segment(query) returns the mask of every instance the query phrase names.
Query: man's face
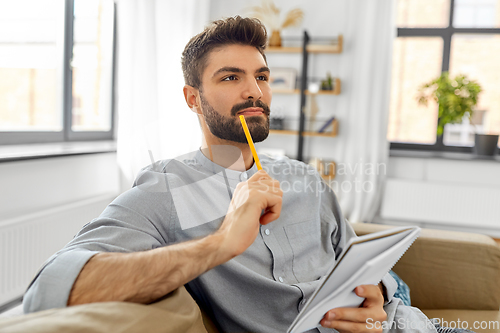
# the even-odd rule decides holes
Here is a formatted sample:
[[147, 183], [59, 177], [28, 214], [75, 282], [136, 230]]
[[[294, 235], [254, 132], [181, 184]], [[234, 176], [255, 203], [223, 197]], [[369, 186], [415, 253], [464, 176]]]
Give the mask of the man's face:
[[255, 47], [240, 45], [229, 45], [211, 51], [207, 59], [207, 65], [202, 76], [202, 85], [200, 89], [200, 102], [203, 115], [210, 132], [215, 136], [222, 139], [242, 143], [247, 142], [239, 117], [240, 115], [244, 115], [254, 142], [259, 142], [265, 140], [269, 133], [269, 117], [270, 111], [269, 107], [272, 96], [269, 84], [269, 70], [263, 57]]

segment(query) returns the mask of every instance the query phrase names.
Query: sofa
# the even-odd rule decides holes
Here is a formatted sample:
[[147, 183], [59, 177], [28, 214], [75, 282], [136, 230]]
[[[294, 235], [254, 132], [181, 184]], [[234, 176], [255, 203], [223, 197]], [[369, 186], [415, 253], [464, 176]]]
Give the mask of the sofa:
[[[437, 318], [445, 326], [459, 326], [464, 329], [464, 322], [470, 330], [480, 333], [500, 333], [500, 249], [494, 240], [487, 236], [478, 234], [426, 229], [422, 229], [421, 235], [392, 269], [410, 286], [411, 301], [412, 305], [419, 308], [430, 318]], [[392, 226], [363, 223], [357, 223], [352, 225], [358, 235], [362, 235], [394, 227]], [[214, 323], [203, 313], [203, 320], [208, 333], [218, 333]], [[60, 318], [67, 318], [66, 313], [74, 311], [75, 306], [63, 310], [60, 314]], [[192, 309], [199, 314], [198, 308], [186, 292], [186, 297], [192, 301]], [[53, 310], [47, 310], [46, 316], [54, 316]], [[87, 313], [81, 312], [80, 317], [87, 318]], [[17, 306], [16, 314], [20, 314], [22, 310]], [[111, 310], [117, 306], [111, 303]], [[38, 313], [30, 316], [42, 316]]]

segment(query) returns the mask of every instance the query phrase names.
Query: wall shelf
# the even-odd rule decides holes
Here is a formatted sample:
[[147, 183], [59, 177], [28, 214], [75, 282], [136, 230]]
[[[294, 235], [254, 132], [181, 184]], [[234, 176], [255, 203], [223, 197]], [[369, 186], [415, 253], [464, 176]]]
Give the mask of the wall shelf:
[[[322, 53], [337, 54], [342, 53], [343, 49], [343, 36], [339, 35], [337, 39], [337, 44], [311, 44], [307, 45], [307, 49], [308, 53]], [[266, 53], [302, 53], [302, 47], [266, 47]]]
[[[290, 46], [278, 47], [268, 47], [265, 52], [271, 54], [279, 54], [288, 53], [301, 54], [302, 68], [300, 74], [300, 82], [299, 89], [281, 90], [277, 89], [273, 89], [273, 94], [298, 94], [300, 97], [299, 120], [298, 131], [284, 130], [272, 130], [269, 132], [273, 134], [283, 135], [296, 136], [298, 140], [297, 149], [297, 160], [303, 161], [304, 141], [304, 136], [315, 137], [337, 137], [338, 122], [335, 118], [331, 125], [331, 132], [322, 133], [307, 131], [305, 127], [306, 119], [306, 113], [305, 111], [307, 98], [315, 95], [308, 91], [308, 58], [311, 53], [316, 53], [337, 54], [342, 52], [343, 46], [343, 36], [339, 34], [337, 38], [321, 38], [312, 39], [305, 30], [301, 39], [302, 47], [295, 47]], [[330, 91], [319, 91], [317, 95], [340, 95], [341, 83], [339, 78], [334, 78], [334, 90]], [[299, 45], [294, 42], [293, 46]], [[295, 41], [300, 39], [294, 38]]]
[[[301, 134], [304, 136], [325, 137], [336, 137], [338, 132], [338, 120], [335, 119], [332, 123], [332, 131], [330, 132], [318, 133], [320, 132], [313, 132], [305, 131]], [[298, 131], [290, 130], [270, 130], [269, 132], [270, 134], [287, 135], [298, 135]]]
[[[321, 90], [316, 93], [318, 95], [340, 95], [341, 91], [341, 82], [339, 78], [335, 78], [334, 90]], [[291, 90], [283, 89], [274, 89], [272, 90], [273, 94], [300, 94], [300, 89], [289, 89]], [[305, 92], [306, 95], [311, 95], [311, 94], [307, 89]]]

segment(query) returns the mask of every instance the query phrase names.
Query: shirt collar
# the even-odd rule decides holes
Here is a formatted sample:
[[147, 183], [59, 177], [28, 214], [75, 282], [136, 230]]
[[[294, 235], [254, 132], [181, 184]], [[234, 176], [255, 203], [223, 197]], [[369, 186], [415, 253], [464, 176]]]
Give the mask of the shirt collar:
[[[241, 181], [249, 178], [257, 172], [257, 168], [256, 163], [253, 163], [252, 167], [244, 172], [228, 169], [221, 166], [213, 162], [202, 153], [200, 149], [196, 153], [195, 158], [200, 165], [205, 169], [213, 174], [224, 173], [226, 178], [239, 180]], [[247, 178], [243, 177], [243, 174], [246, 174]]]

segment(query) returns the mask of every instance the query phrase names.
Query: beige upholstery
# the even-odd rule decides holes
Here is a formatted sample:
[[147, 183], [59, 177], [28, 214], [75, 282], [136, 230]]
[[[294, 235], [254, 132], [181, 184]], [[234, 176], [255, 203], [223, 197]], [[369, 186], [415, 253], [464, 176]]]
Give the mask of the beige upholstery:
[[[500, 298], [500, 248], [492, 238], [484, 235], [469, 233], [427, 229], [422, 229], [421, 235], [400, 260], [392, 269], [409, 285], [412, 305], [421, 309], [430, 317], [443, 319], [448, 321], [467, 321], [471, 326], [474, 321], [480, 320], [499, 321]], [[362, 223], [352, 225], [358, 235], [362, 235], [394, 227], [392, 226]], [[491, 324], [497, 329], [473, 329], [477, 332], [500, 332], [500, 326]]]
[[207, 333], [198, 307], [185, 288], [181, 287], [154, 303], [147, 305], [125, 302], [107, 302], [86, 304], [58, 309], [52, 309], [10, 318], [0, 319], [0, 332], [5, 333], [125, 333], [145, 332], [150, 333]]

